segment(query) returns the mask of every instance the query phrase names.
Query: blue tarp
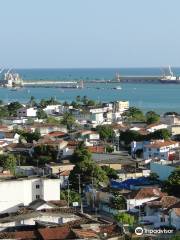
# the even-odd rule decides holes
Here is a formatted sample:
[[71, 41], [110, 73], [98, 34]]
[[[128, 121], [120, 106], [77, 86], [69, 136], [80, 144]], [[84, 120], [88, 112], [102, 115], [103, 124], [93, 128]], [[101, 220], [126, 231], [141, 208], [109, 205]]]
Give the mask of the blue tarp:
[[111, 186], [112, 188], [123, 189], [130, 189], [130, 186], [135, 185], [148, 185], [149, 183], [149, 179], [145, 177], [139, 177], [141, 178], [133, 179], [129, 179], [122, 182], [121, 182], [114, 180], [111, 181]]

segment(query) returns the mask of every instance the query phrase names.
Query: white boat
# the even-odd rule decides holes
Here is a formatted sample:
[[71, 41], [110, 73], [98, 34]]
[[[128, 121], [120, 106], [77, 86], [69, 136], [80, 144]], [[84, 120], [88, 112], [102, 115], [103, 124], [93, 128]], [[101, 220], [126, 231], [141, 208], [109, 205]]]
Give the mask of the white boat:
[[177, 76], [176, 77], [172, 71], [171, 67], [169, 65], [168, 69], [168, 73], [167, 74], [164, 70], [163, 73], [164, 76], [161, 78], [161, 82], [164, 83], [178, 83], [179, 82], [179, 78]]
[[112, 89], [118, 90], [122, 90], [122, 87], [120, 86], [118, 86]]

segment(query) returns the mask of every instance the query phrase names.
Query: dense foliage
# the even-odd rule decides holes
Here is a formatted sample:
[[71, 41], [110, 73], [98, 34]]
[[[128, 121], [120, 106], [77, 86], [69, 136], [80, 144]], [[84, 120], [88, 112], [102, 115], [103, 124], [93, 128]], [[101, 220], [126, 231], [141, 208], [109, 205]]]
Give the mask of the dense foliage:
[[[73, 202], [77, 202], [80, 203], [80, 197], [79, 193], [75, 192], [77, 191], [69, 190], [69, 205], [72, 206]], [[61, 190], [60, 197], [61, 200], [65, 200], [68, 204], [68, 190]]]
[[132, 130], [128, 130], [124, 132], [122, 131], [120, 134], [120, 141], [122, 141], [127, 145], [128, 145], [133, 141], [147, 141], [152, 139], [157, 140], [162, 139], [166, 140], [170, 138], [171, 136], [171, 135], [168, 129], [161, 129], [152, 133], [146, 134], [148, 135], [143, 135], [136, 131]]
[[92, 183], [96, 186], [101, 183], [108, 183], [108, 178], [105, 171], [92, 160], [91, 155], [87, 149], [83, 144], [79, 144], [81, 145], [78, 145], [75, 151], [72, 162], [75, 163], [75, 167], [74, 168], [71, 172], [69, 178], [69, 179], [72, 184], [72, 188], [77, 190], [78, 188], [78, 175], [80, 175], [81, 179], [81, 185], [87, 185]]
[[107, 175], [109, 179], [118, 179], [118, 176], [116, 170], [113, 170], [115, 169], [108, 167], [110, 166], [102, 166], [102, 169], [106, 172], [106, 176]]
[[8, 170], [13, 174], [15, 174], [16, 166], [16, 159], [14, 155], [13, 154], [10, 154], [6, 155], [0, 155], [0, 166], [2, 166], [4, 170]]
[[180, 183], [180, 167], [179, 167], [173, 172], [172, 172], [168, 178], [168, 179], [165, 183], [164, 190], [168, 192], [169, 195], [173, 195], [179, 197], [180, 197], [180, 193], [179, 189]]
[[118, 222], [124, 224], [128, 224], [132, 226], [135, 224], [135, 217], [129, 214], [124, 212], [125, 213], [120, 213], [114, 216], [114, 219]]
[[75, 118], [71, 115], [73, 114], [68, 113], [64, 113], [63, 118], [61, 122], [63, 125], [67, 126], [68, 131], [69, 130], [72, 130], [75, 125]]
[[115, 136], [115, 134], [111, 126], [109, 125], [100, 125], [99, 127], [98, 125], [96, 129], [99, 134], [101, 139], [108, 142], [112, 142], [112, 141]]

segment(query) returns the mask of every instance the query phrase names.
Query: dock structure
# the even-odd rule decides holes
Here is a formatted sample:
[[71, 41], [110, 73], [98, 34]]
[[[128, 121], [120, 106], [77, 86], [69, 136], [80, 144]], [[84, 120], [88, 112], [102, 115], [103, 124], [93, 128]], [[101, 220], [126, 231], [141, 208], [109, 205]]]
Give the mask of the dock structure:
[[123, 76], [116, 78], [115, 78], [111, 80], [90, 80], [86, 82], [88, 83], [159, 83], [161, 82], [161, 78], [163, 77], [159, 76], [134, 76], [130, 75], [132, 76]]
[[33, 80], [35, 81], [23, 81], [22, 84], [23, 87], [48, 87], [65, 88], [83, 88], [84, 84], [83, 85], [83, 81], [63, 81], [43, 80], [37, 81]]

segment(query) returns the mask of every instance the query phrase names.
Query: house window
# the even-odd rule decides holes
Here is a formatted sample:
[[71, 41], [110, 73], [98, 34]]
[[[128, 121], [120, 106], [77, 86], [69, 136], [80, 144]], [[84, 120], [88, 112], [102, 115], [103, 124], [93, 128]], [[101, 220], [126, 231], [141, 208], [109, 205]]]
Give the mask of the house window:
[[151, 148], [149, 148], [149, 151], [151, 151]]
[[158, 153], [160, 150], [158, 147], [157, 149]]
[[40, 199], [40, 195], [36, 195], [36, 199]]
[[161, 222], [165, 222], [165, 217], [161, 217], [160, 220]]
[[39, 189], [40, 187], [40, 185], [38, 183], [36, 186], [36, 189]]

